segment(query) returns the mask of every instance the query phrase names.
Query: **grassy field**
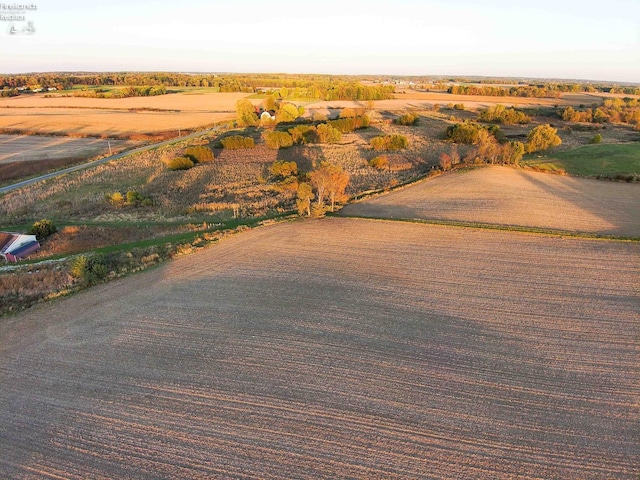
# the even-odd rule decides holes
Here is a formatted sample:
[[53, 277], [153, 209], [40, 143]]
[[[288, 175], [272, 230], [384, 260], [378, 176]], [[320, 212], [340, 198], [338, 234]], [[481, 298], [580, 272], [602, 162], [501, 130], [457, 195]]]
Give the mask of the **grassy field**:
[[572, 150], [545, 155], [541, 158], [532, 158], [522, 161], [523, 165], [554, 172], [565, 172], [571, 175], [594, 177], [606, 177], [610, 178], [635, 176], [640, 178], [640, 143], [633, 144], [603, 145], [605, 144], [584, 146]]
[[7, 478], [372, 478], [581, 478], [636, 479], [640, 463], [640, 440], [636, 426], [640, 378], [637, 361], [639, 244], [591, 241], [369, 220], [333, 218], [276, 225], [235, 236], [206, 251], [1, 321], [0, 476]]
[[553, 175], [500, 166], [489, 166], [464, 172], [451, 172], [423, 182], [418, 185], [363, 202], [347, 205], [340, 214], [369, 217], [433, 220], [484, 224], [509, 225], [542, 229], [569, 231], [640, 238], [640, 224], [637, 220], [637, 207], [640, 203], [640, 186], [635, 184], [606, 182]]

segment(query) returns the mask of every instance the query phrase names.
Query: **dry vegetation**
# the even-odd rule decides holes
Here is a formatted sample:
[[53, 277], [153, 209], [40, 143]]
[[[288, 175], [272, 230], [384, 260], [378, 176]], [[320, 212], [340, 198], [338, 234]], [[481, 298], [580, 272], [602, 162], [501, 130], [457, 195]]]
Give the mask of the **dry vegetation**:
[[364, 202], [348, 205], [342, 210], [342, 214], [369, 217], [438, 220], [499, 224], [632, 237], [640, 238], [640, 224], [637, 220], [637, 207], [640, 203], [640, 186], [634, 184], [606, 182], [553, 175], [499, 166], [490, 166], [469, 171], [453, 172], [427, 180], [417, 185]]
[[637, 424], [640, 372], [637, 361], [639, 250], [638, 243], [604, 242], [378, 221], [335, 218], [286, 224], [255, 230], [169, 264], [0, 321], [0, 351], [3, 363], [0, 396], [0, 476], [7, 478], [394, 478], [635, 479], [640, 468], [640, 441]]

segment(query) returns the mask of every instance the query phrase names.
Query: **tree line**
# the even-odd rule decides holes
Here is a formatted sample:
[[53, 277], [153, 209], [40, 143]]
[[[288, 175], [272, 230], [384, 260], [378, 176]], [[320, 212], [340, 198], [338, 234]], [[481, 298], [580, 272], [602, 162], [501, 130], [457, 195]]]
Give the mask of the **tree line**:
[[563, 83], [548, 83], [544, 84], [534, 84], [509, 86], [487, 85], [452, 85], [446, 91], [451, 94], [464, 95], [498, 96], [515, 97], [552, 98], [557, 98], [563, 93], [597, 92], [606, 93], [640, 94], [640, 87], [629, 86], [623, 87], [587, 84]]
[[10, 91], [14, 94], [19, 94], [18, 89], [23, 87], [54, 88], [58, 90], [68, 90], [76, 86], [127, 86], [202, 87], [213, 88], [220, 92], [269, 93], [285, 98], [289, 97], [331, 100], [353, 100], [358, 101], [379, 100], [392, 98], [395, 87], [391, 85], [363, 85], [357, 78], [346, 76], [277, 74], [191, 74], [167, 72], [129, 72], [127, 73], [53, 73], [0, 75], [0, 90]]
[[640, 101], [634, 98], [627, 97], [622, 99], [620, 98], [606, 99], [601, 107], [575, 109], [572, 107], [568, 107], [558, 112], [559, 117], [568, 122], [599, 123], [623, 123], [635, 126], [636, 130], [640, 130]]

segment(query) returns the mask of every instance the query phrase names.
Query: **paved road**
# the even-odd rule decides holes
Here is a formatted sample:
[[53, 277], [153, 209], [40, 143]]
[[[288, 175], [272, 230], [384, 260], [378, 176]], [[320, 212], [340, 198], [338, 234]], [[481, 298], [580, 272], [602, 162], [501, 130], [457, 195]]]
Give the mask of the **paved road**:
[[20, 188], [40, 182], [49, 179], [79, 170], [88, 168], [137, 153], [146, 151], [202, 135], [220, 130], [220, 127], [215, 127], [207, 130], [195, 132], [191, 134], [157, 143], [140, 147], [96, 160], [67, 168], [46, 174], [3, 187], [0, 187], [0, 195], [11, 191]]

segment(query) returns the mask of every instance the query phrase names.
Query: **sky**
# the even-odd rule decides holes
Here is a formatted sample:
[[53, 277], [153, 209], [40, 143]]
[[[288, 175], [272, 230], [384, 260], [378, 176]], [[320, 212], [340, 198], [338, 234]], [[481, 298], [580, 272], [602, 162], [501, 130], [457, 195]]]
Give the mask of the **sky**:
[[[392, 0], [324, 0], [309, 2], [285, 0], [259, 1], [254, 0], [196, 1], [137, 0], [100, 2], [69, 0], [0, 0], [0, 73], [16, 73], [58, 71], [171, 71], [194, 72], [255, 72], [521, 77], [536, 78], [583, 79], [640, 84], [640, 0], [552, 0]], [[18, 11], [5, 8], [14, 4], [35, 5], [35, 9]], [[24, 20], [10, 19], [11, 14], [24, 16]]]

